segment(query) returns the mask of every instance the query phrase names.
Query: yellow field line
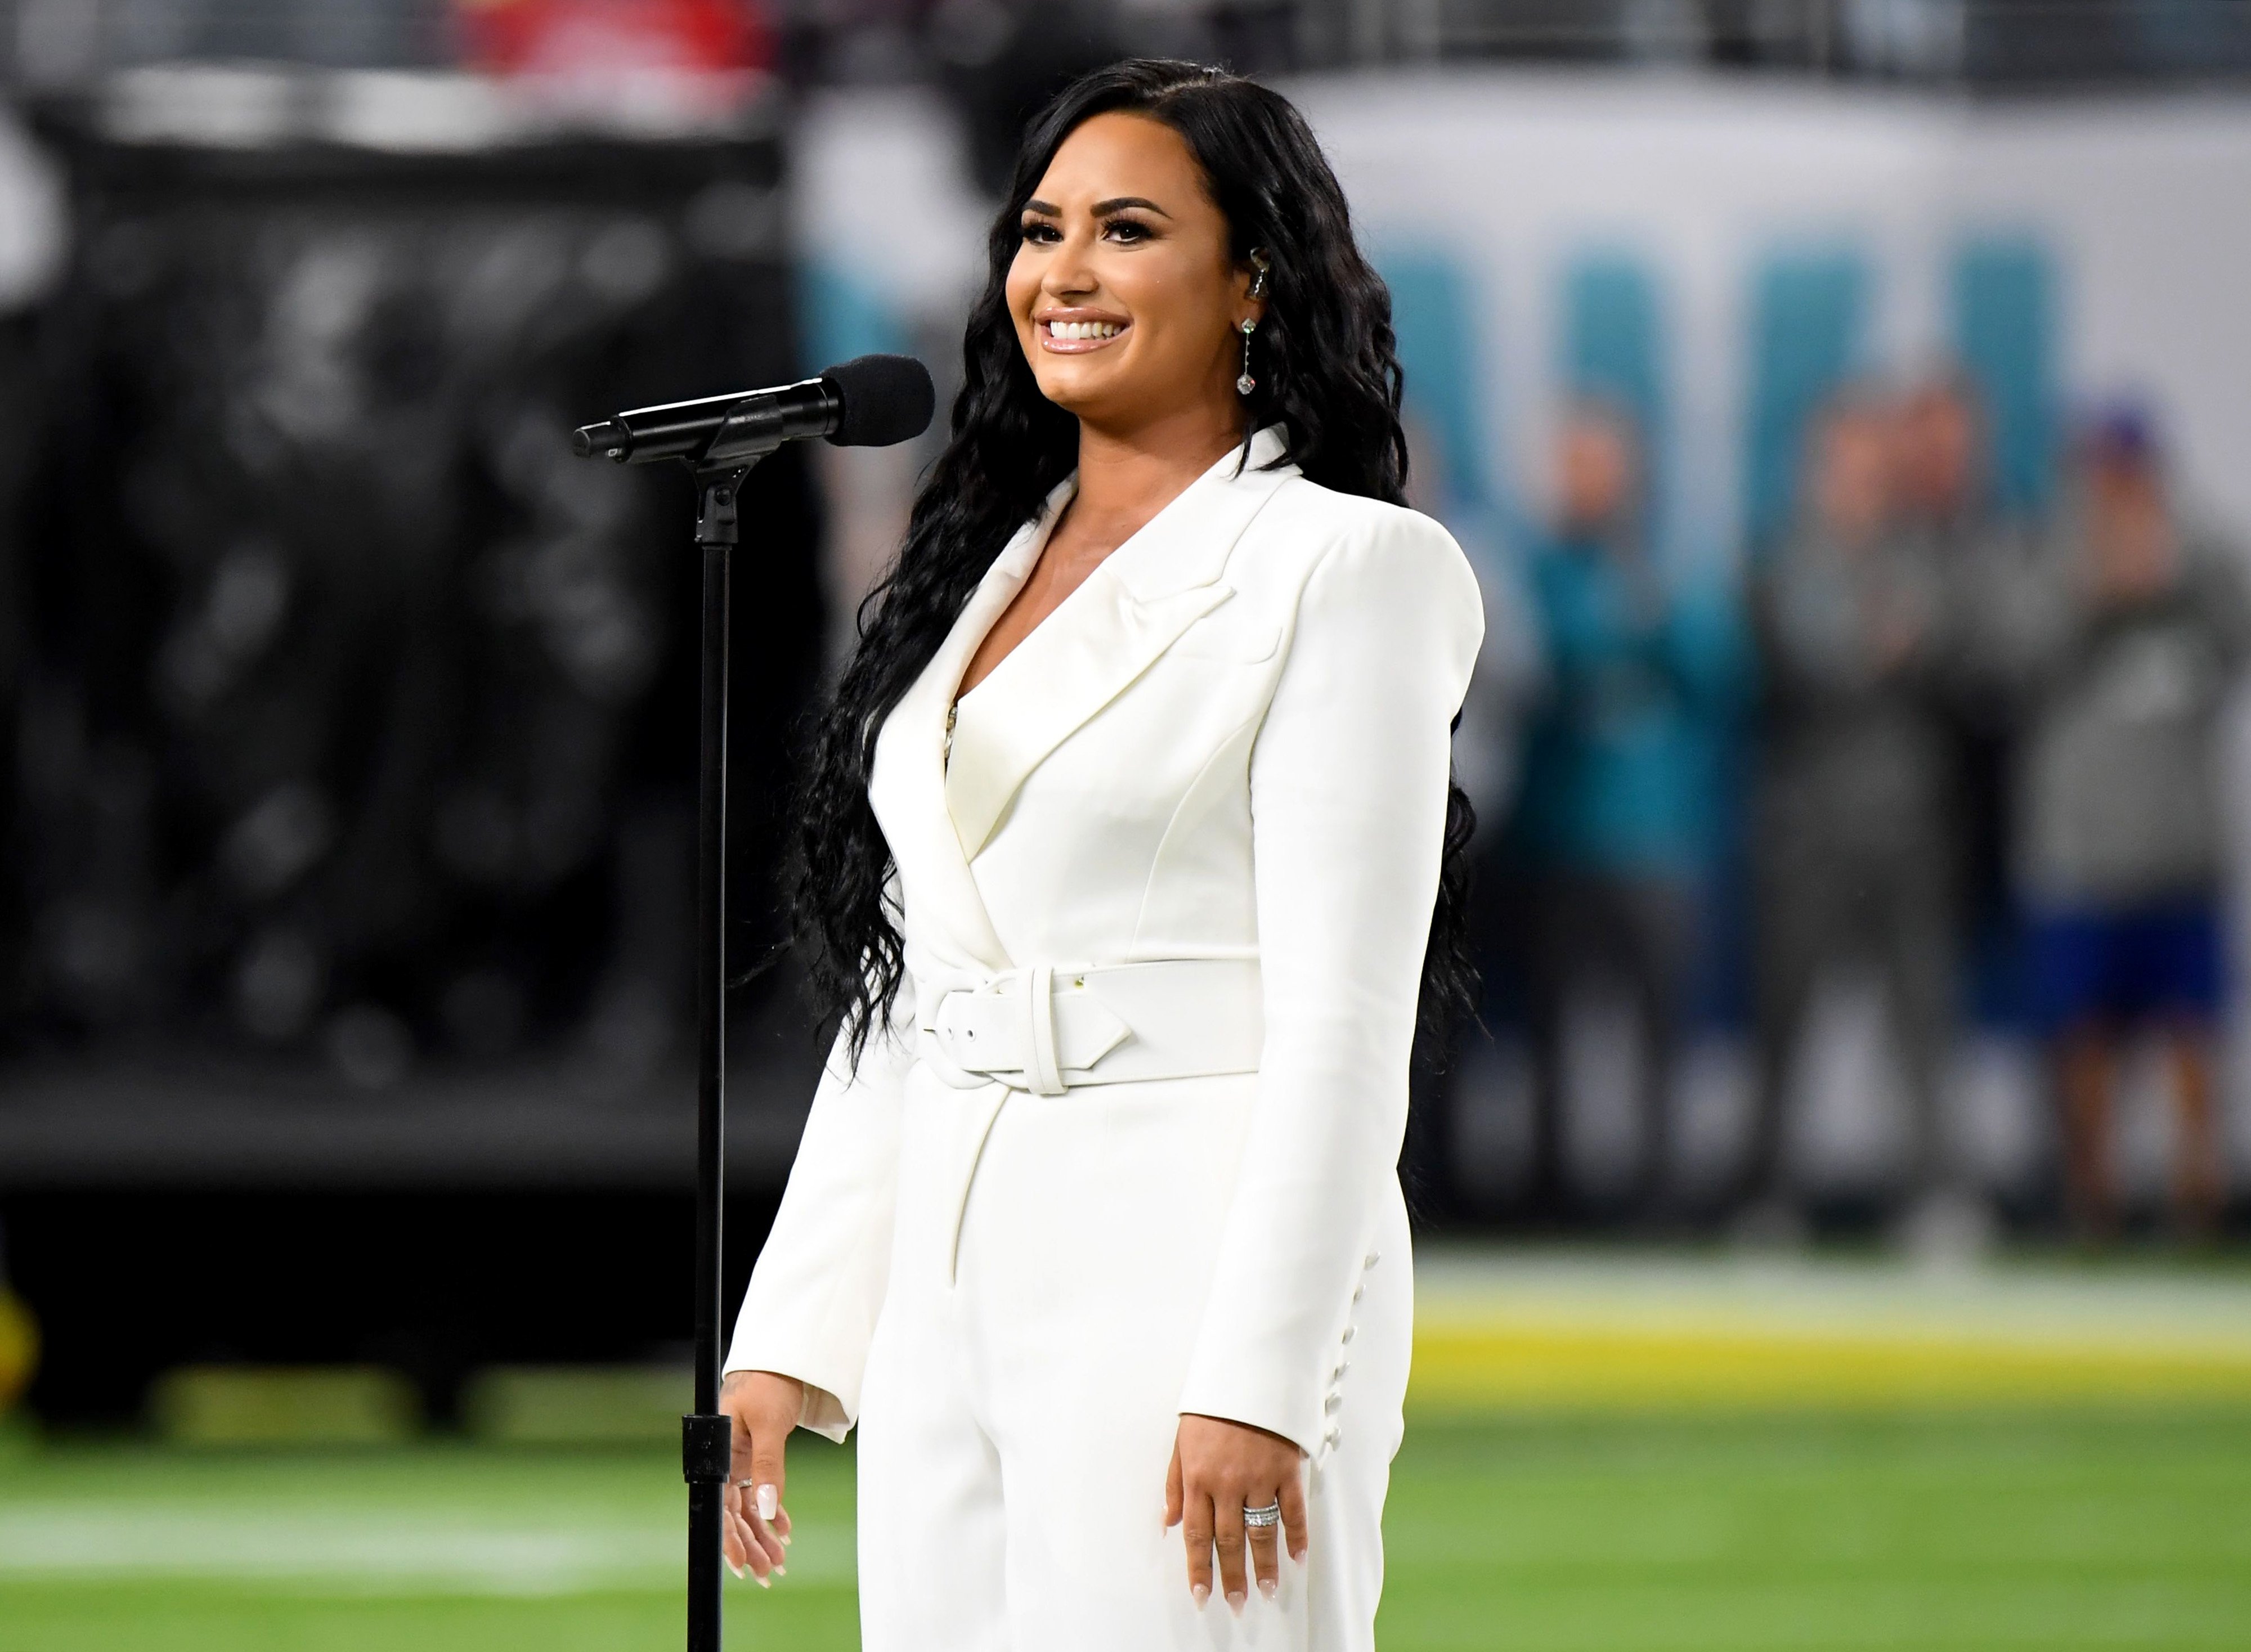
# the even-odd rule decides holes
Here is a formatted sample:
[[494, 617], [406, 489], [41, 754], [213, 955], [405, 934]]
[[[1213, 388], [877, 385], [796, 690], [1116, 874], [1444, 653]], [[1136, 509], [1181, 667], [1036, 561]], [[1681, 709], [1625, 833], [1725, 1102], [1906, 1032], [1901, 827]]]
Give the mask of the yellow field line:
[[1418, 1326], [1409, 1401], [1419, 1411], [1472, 1411], [1519, 1408], [1824, 1406], [1870, 1407], [2104, 1400], [2251, 1400], [2251, 1350], [2235, 1338], [2137, 1340], [1967, 1335], [1955, 1330], [1798, 1328], [1738, 1324], [1630, 1325], [1556, 1317], [1493, 1313], [1476, 1320], [1438, 1317]]

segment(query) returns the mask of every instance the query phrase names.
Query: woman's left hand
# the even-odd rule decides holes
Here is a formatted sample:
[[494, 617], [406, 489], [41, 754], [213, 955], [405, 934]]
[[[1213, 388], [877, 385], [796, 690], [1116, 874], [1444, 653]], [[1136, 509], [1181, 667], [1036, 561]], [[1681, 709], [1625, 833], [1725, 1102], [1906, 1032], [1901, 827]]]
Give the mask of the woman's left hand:
[[[1300, 1450], [1292, 1441], [1255, 1427], [1211, 1416], [1182, 1414], [1167, 1477], [1166, 1525], [1183, 1524], [1190, 1591], [1200, 1608], [1212, 1592], [1214, 1552], [1217, 1552], [1221, 1589], [1232, 1609], [1239, 1614], [1247, 1599], [1246, 1549], [1259, 1591], [1271, 1601], [1278, 1586], [1278, 1535], [1285, 1534], [1292, 1559], [1302, 1562], [1308, 1545]], [[1245, 1529], [1243, 1509], [1263, 1507], [1279, 1501], [1282, 1526]]]

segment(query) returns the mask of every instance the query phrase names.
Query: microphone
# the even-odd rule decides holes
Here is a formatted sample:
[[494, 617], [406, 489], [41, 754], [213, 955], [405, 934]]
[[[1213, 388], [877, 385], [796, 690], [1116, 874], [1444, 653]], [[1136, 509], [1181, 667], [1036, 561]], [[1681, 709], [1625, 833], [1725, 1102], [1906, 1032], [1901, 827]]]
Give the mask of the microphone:
[[573, 432], [572, 446], [578, 457], [605, 456], [620, 464], [641, 464], [680, 458], [700, 468], [756, 461], [788, 441], [820, 437], [836, 446], [885, 446], [911, 439], [925, 431], [935, 410], [935, 391], [929, 371], [918, 359], [898, 355], [869, 355], [831, 367], [816, 377], [786, 385], [627, 411]]

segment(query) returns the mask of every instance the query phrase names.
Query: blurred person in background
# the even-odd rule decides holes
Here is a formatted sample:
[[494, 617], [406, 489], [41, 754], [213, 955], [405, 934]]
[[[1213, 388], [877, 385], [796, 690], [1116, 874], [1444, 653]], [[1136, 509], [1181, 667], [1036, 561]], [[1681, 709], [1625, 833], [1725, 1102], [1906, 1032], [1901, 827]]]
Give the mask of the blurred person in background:
[[1738, 674], [1738, 630], [1732, 605], [1716, 583], [1682, 577], [1660, 565], [1649, 543], [1640, 435], [1624, 408], [1590, 399], [1568, 410], [1555, 442], [1555, 527], [1529, 558], [1529, 582], [1548, 670], [1547, 690], [1534, 709], [1516, 835], [1527, 887], [1527, 984], [1536, 1069], [1533, 1197], [1550, 1209], [1564, 1200], [1562, 1139], [1570, 1010], [1591, 993], [1624, 991], [1638, 1026], [1639, 1142], [1630, 1199], [1645, 1219], [1659, 1214], [1671, 1148], [1670, 1096], [1697, 932], [1698, 883], [1711, 836], [1707, 726], [1728, 697]]
[[2178, 1119], [2175, 1198], [2179, 1220], [2193, 1233], [2215, 1226], [2225, 1193], [2213, 1053], [2225, 991], [2220, 884], [2223, 849], [2217, 724], [2251, 638], [2239, 556], [2181, 520], [2148, 418], [2138, 408], [2117, 407], [2098, 418], [2082, 443], [2054, 568], [2053, 639], [2040, 673], [2020, 781], [2017, 867], [2030, 918], [2035, 1006], [2054, 1055], [2064, 1138], [2067, 1199], [2073, 1223], [2087, 1236], [2109, 1235], [2120, 1214], [2112, 1165], [2113, 1082], [2125, 1036], [2146, 1025], [2165, 1034]]
[[1937, 698], [1945, 646], [1946, 573], [1929, 542], [1902, 532], [1897, 509], [1894, 408], [1864, 387], [1847, 387], [1818, 411], [1809, 430], [1798, 522], [1769, 556], [1756, 581], [1755, 608], [1766, 695], [1761, 782], [1756, 806], [1757, 1106], [1742, 1220], [1748, 1233], [1794, 1231], [1798, 1219], [1783, 1197], [1781, 1175], [1788, 1095], [1812, 1006], [1845, 966], [1873, 966], [1896, 1042], [1911, 1109], [1911, 1192], [1904, 1234], [1971, 1220], [1948, 1180], [1939, 1113], [1943, 1068], [1951, 1044], [1956, 968], [1952, 881], [1957, 830], [1949, 743]]
[[1945, 367], [1913, 385], [1898, 403], [1894, 434], [1898, 528], [1915, 561], [1929, 563], [1944, 594], [1944, 656], [1938, 706], [1949, 739], [1955, 817], [1959, 831], [1955, 862], [1958, 911], [1971, 940], [2009, 922], [2008, 777], [2020, 702], [2017, 692], [2033, 639], [2027, 627], [2039, 606], [2026, 601], [2028, 584], [2039, 577], [2038, 535], [1997, 508], [1992, 493], [1990, 435], [1983, 400], [1974, 384], [1957, 370]]

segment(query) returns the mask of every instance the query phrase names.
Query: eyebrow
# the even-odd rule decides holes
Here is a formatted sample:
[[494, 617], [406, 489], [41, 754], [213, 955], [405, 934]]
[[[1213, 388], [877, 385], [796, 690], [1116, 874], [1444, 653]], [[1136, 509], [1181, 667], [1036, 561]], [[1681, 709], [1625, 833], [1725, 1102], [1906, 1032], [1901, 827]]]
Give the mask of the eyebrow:
[[[1171, 215], [1154, 202], [1145, 197], [1119, 197], [1096, 203], [1091, 209], [1092, 216], [1102, 218], [1128, 208], [1139, 208], [1169, 218]], [[1034, 198], [1027, 201], [1022, 209], [1025, 212], [1053, 217], [1063, 216], [1061, 208], [1043, 200]]]

